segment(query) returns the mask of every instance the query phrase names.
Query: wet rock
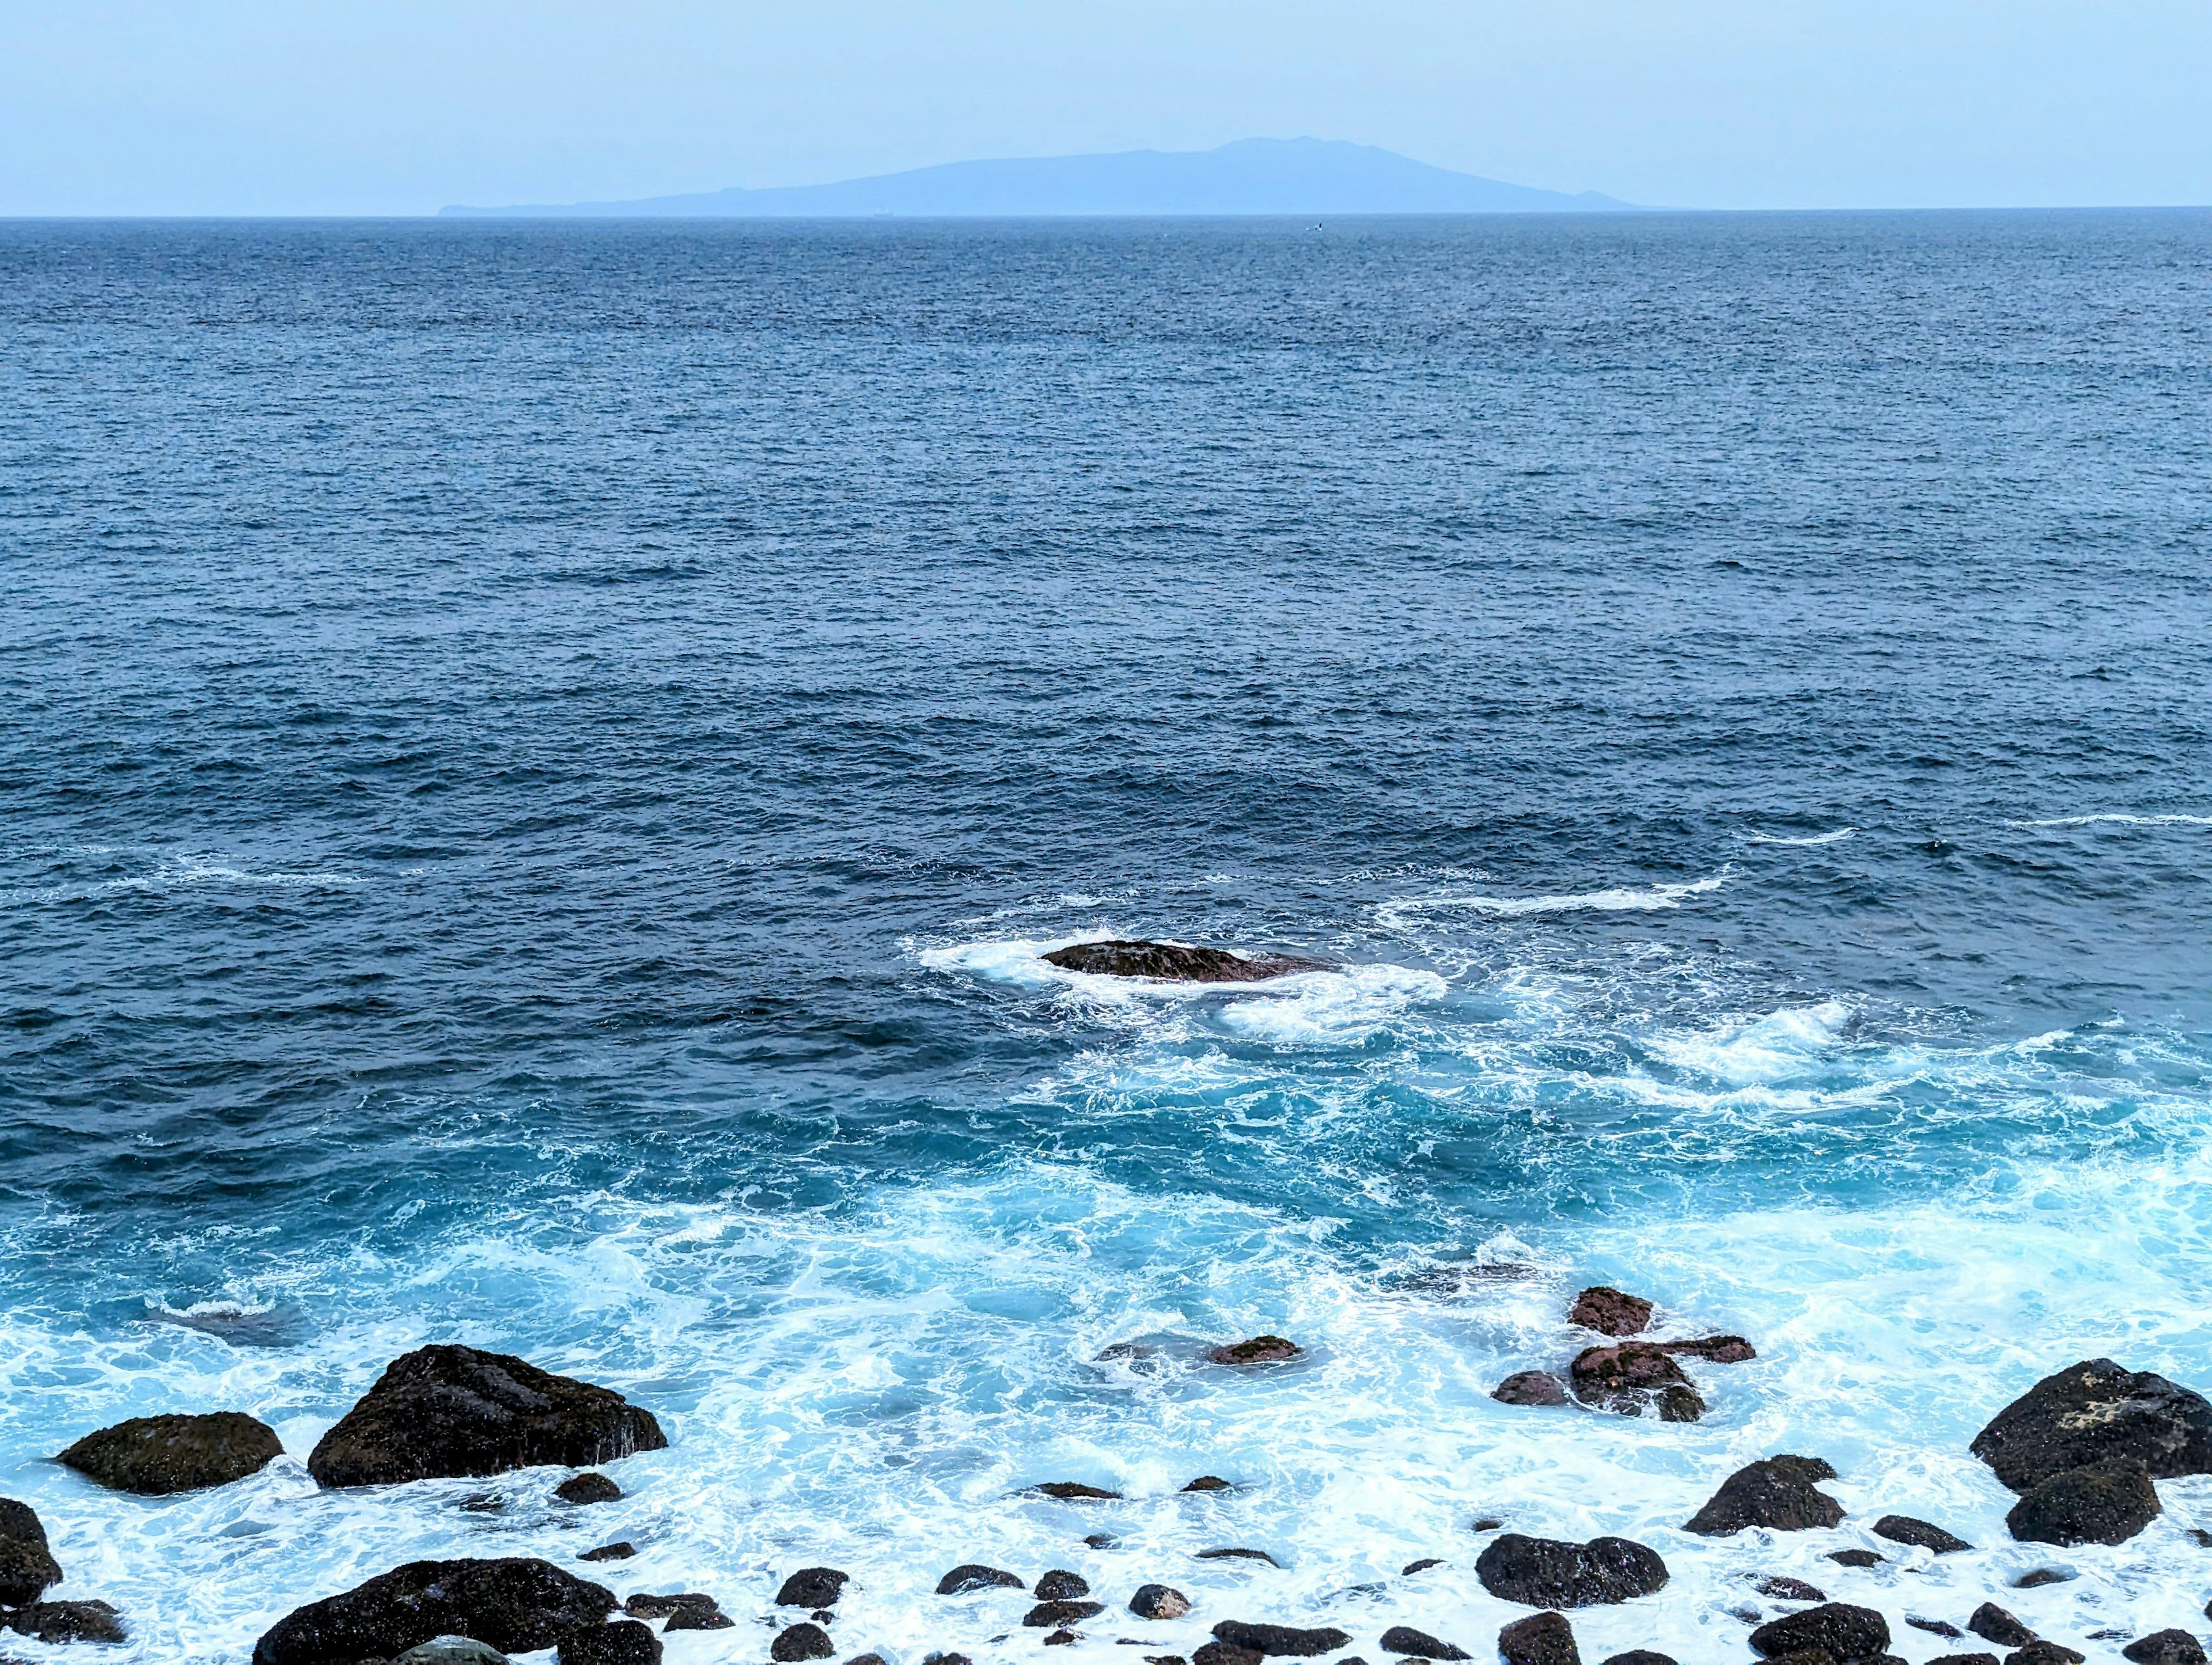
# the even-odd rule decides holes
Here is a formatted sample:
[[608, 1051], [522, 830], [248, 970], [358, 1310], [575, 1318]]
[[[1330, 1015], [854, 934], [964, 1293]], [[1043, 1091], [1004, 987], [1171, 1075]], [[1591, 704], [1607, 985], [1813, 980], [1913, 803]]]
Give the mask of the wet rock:
[[2180, 1629], [2166, 1629], [2130, 1643], [2121, 1650], [2122, 1657], [2136, 1665], [2207, 1665], [2207, 1653], [2196, 1637]]
[[[1172, 1655], [1144, 1656], [1144, 1665], [1190, 1665], [1182, 1656]], [[1242, 1650], [1224, 1650], [1225, 1652], [1237, 1652]], [[1218, 1647], [1221, 1644], [1214, 1644], [1206, 1645]]]
[[33, 1601], [45, 1589], [62, 1580], [63, 1571], [52, 1554], [43, 1526], [33, 1508], [15, 1499], [0, 1498], [0, 1606], [16, 1606]]
[[935, 1592], [939, 1595], [957, 1595], [980, 1589], [997, 1588], [1026, 1590], [1026, 1583], [1012, 1573], [979, 1564], [963, 1564], [948, 1571], [939, 1582]]
[[2039, 1588], [2073, 1580], [2076, 1574], [2054, 1567], [2045, 1567], [2033, 1570], [2021, 1575], [2012, 1581], [2012, 1588], [2024, 1589]]
[[2033, 1631], [2012, 1613], [1991, 1602], [1983, 1602], [1967, 1620], [1967, 1630], [1983, 1639], [2007, 1648], [2021, 1647], [2036, 1639]]
[[1035, 1605], [1024, 1618], [1024, 1626], [1033, 1628], [1055, 1628], [1096, 1616], [1105, 1610], [1103, 1603], [1080, 1600], [1048, 1600]]
[[1694, 1357], [1711, 1363], [1729, 1364], [1752, 1361], [1757, 1357], [1755, 1347], [1745, 1338], [1730, 1334], [1711, 1337], [1650, 1343], [1671, 1357]]
[[1844, 1566], [1863, 1569], [1883, 1564], [1885, 1559], [1876, 1552], [1862, 1548], [1849, 1548], [1829, 1553], [1826, 1558]]
[[1287, 1362], [1301, 1356], [1303, 1349], [1285, 1338], [1265, 1334], [1232, 1344], [1213, 1347], [1206, 1355], [1208, 1361], [1217, 1364], [1239, 1366]]
[[1850, 1662], [1876, 1661], [1887, 1654], [1890, 1638], [1888, 1623], [1878, 1611], [1850, 1604], [1831, 1603], [1790, 1614], [1757, 1627], [1748, 1639], [1753, 1650], [1769, 1659], [1808, 1651], [1824, 1652], [1841, 1665]]
[[598, 1547], [581, 1554], [579, 1559], [586, 1562], [602, 1563], [633, 1559], [638, 1553], [635, 1545], [626, 1540], [621, 1540]]
[[621, 1487], [608, 1476], [595, 1471], [587, 1471], [568, 1478], [556, 1487], [554, 1495], [563, 1502], [576, 1505], [590, 1504], [619, 1500], [623, 1495]]
[[102, 1600], [80, 1600], [32, 1602], [6, 1616], [5, 1626], [19, 1634], [50, 1644], [79, 1643], [120, 1644], [126, 1640], [126, 1632], [116, 1608]]
[[1504, 1282], [1522, 1281], [1539, 1276], [1538, 1268], [1522, 1262], [1496, 1261], [1436, 1264], [1386, 1274], [1379, 1280], [1382, 1287], [1395, 1291], [1452, 1296]]
[[1042, 1601], [1069, 1601], [1088, 1596], [1091, 1591], [1087, 1581], [1074, 1571], [1055, 1568], [1041, 1576], [1034, 1587], [1035, 1595]]
[[1998, 1656], [1986, 1651], [1942, 1656], [1929, 1662], [1928, 1665], [2000, 1665]]
[[1753, 1587], [1760, 1594], [1779, 1601], [1822, 1602], [1827, 1600], [1825, 1592], [1809, 1583], [1784, 1576], [1771, 1575], [1754, 1578]]
[[1638, 1334], [1649, 1326], [1654, 1310], [1653, 1302], [1606, 1286], [1594, 1286], [1582, 1291], [1570, 1311], [1569, 1323], [1615, 1338]]
[[1889, 1514], [1878, 1519], [1872, 1529], [1876, 1536], [1911, 1547], [1924, 1547], [1939, 1555], [1972, 1549], [1972, 1544], [1942, 1528], [1917, 1518]]
[[393, 1483], [439, 1476], [477, 1476], [541, 1465], [584, 1467], [667, 1445], [653, 1416], [609, 1389], [551, 1374], [516, 1358], [455, 1345], [418, 1348], [392, 1362], [367, 1395], [318, 1442], [307, 1463], [319, 1486], [335, 1487]]
[[[1733, 1474], [1686, 1524], [1685, 1530], [1701, 1535], [1724, 1537], [1753, 1526], [1776, 1530], [1804, 1530], [1834, 1527], [1844, 1517], [1840, 1504], [1815, 1488], [1815, 1481], [1836, 1479], [1836, 1471], [1824, 1460], [1785, 1455], [1755, 1461]], [[1871, 1565], [1868, 1562], [1846, 1562], [1850, 1565]]]
[[1387, 1653], [1434, 1661], [1455, 1662], [1468, 1661], [1474, 1656], [1459, 1647], [1412, 1627], [1397, 1626], [1385, 1631], [1380, 1639], [1381, 1649]]
[[1204, 1560], [1249, 1559], [1262, 1562], [1271, 1566], [1279, 1567], [1280, 1564], [1273, 1555], [1264, 1551], [1242, 1547], [1217, 1547], [1196, 1553], [1196, 1558]]
[[513, 1558], [408, 1563], [349, 1590], [296, 1609], [260, 1637], [253, 1652], [253, 1665], [351, 1665], [388, 1658], [441, 1635], [471, 1636], [509, 1654], [554, 1647], [566, 1634], [582, 1627], [599, 1627], [617, 1606], [612, 1593], [540, 1559]]
[[2006, 1656], [2005, 1665], [2086, 1665], [2086, 1656], [2078, 1651], [2049, 1640], [2040, 1638]]
[[1408, 1577], [1443, 1564], [1440, 1558], [1423, 1558], [1409, 1563], [1401, 1569], [1401, 1577]]
[[636, 1620], [623, 1619], [602, 1626], [573, 1631], [563, 1636], [557, 1645], [556, 1665], [658, 1665], [662, 1657], [662, 1643], [648, 1626]]
[[2129, 1371], [2108, 1358], [2081, 1362], [2042, 1381], [1996, 1416], [1975, 1437], [1970, 1447], [2010, 1490], [2021, 1493], [2063, 1472], [2115, 1459], [2133, 1459], [2159, 1479], [2212, 1472], [2212, 1401], [2154, 1373]]
[[1655, 1406], [1662, 1420], [1685, 1422], [1698, 1420], [1705, 1405], [1677, 1364], [1664, 1352], [1650, 1344], [1632, 1341], [1588, 1349], [1576, 1358], [1569, 1370], [1573, 1395], [1583, 1402], [1622, 1414], [1638, 1415]]
[[1498, 1650], [1504, 1665], [1580, 1665], [1579, 1653], [1570, 1621], [1559, 1612], [1543, 1612], [1503, 1626], [1498, 1636]]
[[1644, 1546], [1620, 1537], [1601, 1537], [1583, 1544], [1539, 1539], [1518, 1534], [1503, 1534], [1485, 1547], [1476, 1564], [1477, 1577], [1486, 1591], [1501, 1599], [1533, 1607], [1567, 1608], [1622, 1602], [1655, 1593], [1668, 1583], [1668, 1572], [1658, 1553]]
[[836, 1649], [828, 1633], [812, 1622], [802, 1621], [778, 1632], [771, 1644], [770, 1658], [779, 1665], [791, 1665], [796, 1662], [835, 1657]]
[[1678, 1665], [1672, 1657], [1652, 1650], [1638, 1649], [1610, 1656], [1601, 1665]]
[[849, 1578], [848, 1573], [832, 1568], [819, 1566], [800, 1569], [786, 1578], [775, 1598], [775, 1605], [803, 1607], [810, 1609], [834, 1607]]
[[1123, 1494], [1082, 1483], [1060, 1481], [1043, 1483], [1027, 1488], [1030, 1493], [1061, 1501], [1121, 1500]]
[[1069, 945], [1041, 957], [1048, 963], [1065, 969], [1093, 975], [1206, 983], [1230, 983], [1255, 981], [1300, 972], [1331, 969], [1328, 961], [1273, 953], [1244, 957], [1224, 950], [1133, 939], [1110, 939]]
[[1071, 1645], [1079, 1640], [1078, 1634], [1072, 1630], [1063, 1628], [1054, 1631], [1043, 1638], [1043, 1645]]
[[1206, 1492], [1226, 1491], [1232, 1489], [1231, 1483], [1217, 1476], [1205, 1475], [1193, 1480], [1182, 1489], [1185, 1492]]
[[1483, 1517], [1472, 1522], [1469, 1530], [1477, 1533], [1486, 1533], [1499, 1529], [1504, 1524], [1503, 1521], [1494, 1517]]
[[1907, 1614], [1904, 1621], [1908, 1626], [1948, 1639], [1962, 1639], [1964, 1633], [1960, 1628], [1945, 1621]]
[[[663, 1619], [671, 1620], [684, 1613], [708, 1613], [720, 1616], [719, 1603], [713, 1595], [699, 1592], [681, 1592], [664, 1595], [641, 1593], [633, 1595], [623, 1604], [623, 1611], [629, 1616], [642, 1619]], [[721, 1628], [718, 1626], [688, 1625], [678, 1628]]]
[[1211, 1632], [1216, 1641], [1264, 1656], [1315, 1656], [1334, 1651], [1349, 1644], [1349, 1635], [1334, 1628], [1304, 1629], [1272, 1624], [1226, 1620], [1215, 1624]]
[[83, 1437], [54, 1459], [106, 1488], [143, 1495], [166, 1495], [228, 1484], [258, 1472], [283, 1451], [275, 1431], [254, 1418], [235, 1412], [195, 1415], [169, 1414], [132, 1419]]
[[1111, 1534], [1092, 1534], [1085, 1536], [1083, 1541], [1086, 1547], [1094, 1549], [1104, 1549], [1115, 1547], [1116, 1541]]
[[1571, 1401], [1566, 1383], [1553, 1373], [1537, 1369], [1516, 1372], [1502, 1381], [1490, 1395], [1494, 1401], [1512, 1405], [1542, 1407], [1565, 1407]]
[[2148, 1468], [2139, 1459], [2117, 1458], [2060, 1472], [2040, 1481], [2025, 1494], [2007, 1516], [2007, 1524], [2015, 1540], [2069, 1546], [2092, 1542], [2114, 1546], [2135, 1537], [2162, 1510]]
[[[889, 1665], [884, 1656], [878, 1653], [870, 1652], [856, 1656], [846, 1662], [844, 1665]], [[939, 1655], [932, 1657], [940, 1659], [945, 1656]]]
[[1128, 1604], [1130, 1612], [1147, 1619], [1164, 1620], [1182, 1617], [1191, 1610], [1191, 1603], [1182, 1592], [1164, 1584], [1148, 1583], [1139, 1587]]
[[1261, 1665], [1264, 1656], [1255, 1650], [1237, 1647], [1216, 1640], [1201, 1644], [1192, 1655], [1192, 1665]]
[[957, 1652], [931, 1652], [924, 1657], [923, 1665], [973, 1665], [969, 1656]]
[[508, 1665], [507, 1656], [484, 1643], [464, 1636], [451, 1635], [437, 1638], [407, 1650], [393, 1662], [393, 1665]]

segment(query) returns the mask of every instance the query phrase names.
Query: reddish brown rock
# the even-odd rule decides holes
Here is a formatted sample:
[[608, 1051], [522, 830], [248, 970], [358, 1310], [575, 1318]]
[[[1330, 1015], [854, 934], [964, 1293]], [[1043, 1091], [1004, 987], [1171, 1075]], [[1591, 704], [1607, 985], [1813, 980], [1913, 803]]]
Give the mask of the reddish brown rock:
[[1240, 1366], [1285, 1362], [1297, 1358], [1303, 1351], [1297, 1345], [1282, 1337], [1268, 1334], [1254, 1337], [1237, 1343], [1213, 1347], [1206, 1354], [1209, 1362], [1218, 1364]]
[[1570, 1323], [1610, 1336], [1625, 1337], [1638, 1334], [1649, 1326], [1654, 1310], [1652, 1302], [1607, 1286], [1594, 1286], [1581, 1291], [1569, 1314]]

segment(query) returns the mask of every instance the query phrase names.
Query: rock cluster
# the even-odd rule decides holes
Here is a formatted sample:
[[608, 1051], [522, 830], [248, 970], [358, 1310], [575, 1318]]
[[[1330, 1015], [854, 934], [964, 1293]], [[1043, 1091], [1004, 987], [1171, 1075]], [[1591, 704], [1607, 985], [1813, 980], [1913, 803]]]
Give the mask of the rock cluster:
[[1558, 1407], [1575, 1403], [1630, 1416], [1654, 1415], [1665, 1421], [1690, 1422], [1702, 1419], [1706, 1401], [1675, 1360], [1682, 1356], [1714, 1363], [1741, 1363], [1757, 1357], [1755, 1349], [1744, 1337], [1731, 1335], [1654, 1340], [1626, 1339], [1644, 1335], [1656, 1310], [1651, 1300], [1607, 1286], [1593, 1286], [1580, 1291], [1567, 1316], [1570, 1325], [1614, 1338], [1609, 1344], [1583, 1348], [1561, 1372], [1538, 1368], [1509, 1375], [1492, 1392], [1492, 1398], [1510, 1405]]

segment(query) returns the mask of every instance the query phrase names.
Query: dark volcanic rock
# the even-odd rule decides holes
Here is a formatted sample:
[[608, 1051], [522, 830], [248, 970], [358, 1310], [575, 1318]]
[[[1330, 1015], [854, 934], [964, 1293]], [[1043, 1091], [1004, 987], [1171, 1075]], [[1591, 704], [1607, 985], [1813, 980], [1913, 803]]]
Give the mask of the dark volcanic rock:
[[1664, 1352], [1651, 1344], [1631, 1341], [1584, 1350], [1571, 1364], [1570, 1377], [1573, 1393], [1582, 1402], [1625, 1414], [1636, 1415], [1656, 1405], [1663, 1420], [1694, 1421], [1703, 1415], [1704, 1403], [1678, 1365]]
[[1349, 1644], [1349, 1635], [1334, 1628], [1303, 1629], [1271, 1624], [1225, 1620], [1215, 1625], [1211, 1632], [1214, 1638], [1234, 1647], [1267, 1656], [1316, 1656], [1340, 1650]]
[[1971, 1447], [2014, 1492], [2024, 1492], [2059, 1473], [2118, 1457], [2142, 1462], [2153, 1476], [2165, 1478], [2212, 1471], [2212, 1401], [2154, 1373], [2129, 1371], [2109, 1359], [2084, 1361], [2045, 1379], [2002, 1411], [1973, 1438]]
[[1973, 1545], [1942, 1528], [1918, 1519], [1896, 1515], [1881, 1516], [1871, 1528], [1875, 1535], [1889, 1540], [1912, 1547], [1924, 1547], [1938, 1554], [1972, 1550]]
[[[663, 1651], [661, 1641], [646, 1624], [627, 1618], [605, 1625], [573, 1631], [563, 1636], [558, 1645], [556, 1665], [659, 1665]], [[772, 1651], [772, 1658], [783, 1659], [815, 1656], [780, 1654]]]
[[633, 1559], [637, 1553], [635, 1545], [627, 1541], [617, 1541], [599, 1547], [583, 1553], [579, 1559], [586, 1562], [602, 1563]]
[[1231, 1483], [1217, 1476], [1205, 1475], [1194, 1480], [1181, 1489], [1185, 1492], [1208, 1492], [1232, 1490]]
[[0, 1498], [0, 1606], [16, 1606], [33, 1601], [45, 1589], [62, 1580], [63, 1571], [51, 1553], [42, 1523], [31, 1506], [13, 1499]]
[[253, 1665], [348, 1665], [389, 1658], [440, 1635], [471, 1636], [509, 1654], [552, 1647], [571, 1631], [599, 1625], [617, 1606], [612, 1593], [537, 1559], [416, 1561], [369, 1580], [356, 1589], [295, 1610], [261, 1637], [252, 1655]]
[[1079, 1599], [1091, 1595], [1091, 1588], [1085, 1579], [1072, 1571], [1054, 1569], [1041, 1576], [1034, 1587], [1035, 1593], [1041, 1601], [1065, 1601]]
[[1755, 1578], [1753, 1587], [1759, 1593], [1777, 1600], [1795, 1601], [1821, 1602], [1826, 1600], [1825, 1592], [1808, 1583], [1785, 1576], [1771, 1575]]
[[1071, 1624], [1096, 1616], [1105, 1610], [1103, 1602], [1074, 1600], [1048, 1600], [1035, 1605], [1023, 1619], [1024, 1626], [1034, 1628], [1053, 1628]]
[[618, 1484], [605, 1474], [593, 1471], [587, 1471], [568, 1478], [556, 1487], [554, 1496], [570, 1504], [583, 1505], [619, 1500], [623, 1494]]
[[1091, 1500], [1121, 1500], [1122, 1493], [1093, 1486], [1083, 1483], [1061, 1481], [1042, 1483], [1026, 1489], [1031, 1493], [1062, 1501]]
[[1829, 1553], [1826, 1558], [1842, 1565], [1860, 1569], [1868, 1568], [1883, 1564], [1885, 1559], [1876, 1552], [1862, 1548], [1848, 1548]]
[[1984, 1602], [1977, 1608], [1967, 1621], [1967, 1630], [1984, 1640], [2008, 1648], [2021, 1647], [2036, 1639], [2033, 1631], [2009, 1612], [1990, 1602]]
[[1959, 1627], [1944, 1621], [1907, 1614], [1904, 1621], [1908, 1626], [1948, 1639], [1961, 1639], [1964, 1633]]
[[937, 1584], [935, 1593], [939, 1595], [956, 1595], [979, 1589], [998, 1588], [1026, 1590], [1026, 1583], [1012, 1573], [979, 1564], [963, 1564], [948, 1571]]
[[1668, 1355], [1694, 1357], [1709, 1362], [1727, 1364], [1747, 1362], [1757, 1357], [1755, 1349], [1746, 1338], [1731, 1334], [1711, 1337], [1650, 1343]]
[[118, 1644], [126, 1641], [126, 1633], [115, 1607], [103, 1601], [84, 1600], [31, 1603], [6, 1616], [6, 1626], [18, 1633], [49, 1644], [82, 1643]]
[[811, 1609], [835, 1607], [850, 1576], [841, 1570], [818, 1566], [799, 1569], [784, 1580], [775, 1599], [776, 1605], [801, 1607]]
[[235, 1412], [197, 1415], [168, 1414], [132, 1419], [84, 1437], [60, 1454], [55, 1460], [103, 1486], [142, 1495], [163, 1495], [228, 1484], [258, 1472], [283, 1450], [275, 1431], [254, 1418]]
[[1079, 1639], [1078, 1633], [1070, 1629], [1061, 1628], [1052, 1632], [1043, 1638], [1043, 1645], [1072, 1645]]
[[1504, 1665], [1582, 1665], [1571, 1622], [1559, 1612], [1543, 1612], [1507, 1625], [1498, 1632], [1498, 1650]]
[[1518, 1534], [1503, 1534], [1486, 1547], [1475, 1565], [1482, 1586], [1495, 1597], [1534, 1607], [1568, 1608], [1622, 1602], [1655, 1593], [1668, 1583], [1668, 1572], [1662, 1559], [1650, 1548], [1621, 1537], [1601, 1537], [1583, 1544], [1538, 1539]]
[[1495, 1401], [1512, 1405], [1560, 1407], [1571, 1402], [1566, 1385], [1558, 1376], [1546, 1370], [1530, 1370], [1515, 1373], [1504, 1380], [1490, 1395]]
[[1875, 1661], [1887, 1654], [1891, 1634], [1886, 1619], [1874, 1609], [1840, 1603], [1832, 1603], [1785, 1616], [1756, 1628], [1748, 1638], [1752, 1649], [1765, 1659], [1811, 1651], [1824, 1652], [1841, 1665], [1847, 1662]]
[[2167, 1629], [2134, 1641], [2121, 1649], [2123, 1657], [2136, 1665], [2207, 1665], [2207, 1652], [2194, 1636], [2179, 1629]]
[[485, 1475], [537, 1465], [584, 1467], [667, 1445], [655, 1418], [608, 1389], [545, 1372], [520, 1358], [458, 1346], [433, 1346], [404, 1355], [389, 1365], [374, 1388], [315, 1445], [307, 1468], [320, 1486], [333, 1487], [392, 1483], [437, 1476]]
[[1437, 1661], [1456, 1662], [1469, 1660], [1474, 1656], [1455, 1645], [1411, 1627], [1399, 1626], [1385, 1630], [1380, 1639], [1381, 1649], [1387, 1653]]
[[2134, 1458], [2117, 1458], [2057, 1473], [2039, 1482], [2022, 1497], [2007, 1516], [2007, 1524], [2015, 1540], [2069, 1546], [2092, 1542], [2116, 1546], [2138, 1534], [2162, 1509], [2148, 1468]]
[[1280, 1564], [1269, 1552], [1242, 1547], [1217, 1547], [1196, 1553], [1196, 1558], [1206, 1560], [1246, 1559], [1258, 1561], [1279, 1568]]
[[[635, 1593], [623, 1603], [623, 1611], [630, 1617], [644, 1619], [674, 1619], [678, 1615], [695, 1613], [720, 1614], [719, 1604], [714, 1596], [702, 1592], [682, 1592], [662, 1595]], [[721, 1626], [705, 1625], [689, 1625], [678, 1628], [718, 1628]]]
[[1401, 1577], [1409, 1577], [1433, 1567], [1443, 1565], [1442, 1558], [1422, 1558], [1406, 1565], [1401, 1570]]
[[1648, 1327], [1654, 1310], [1652, 1302], [1607, 1286], [1594, 1286], [1583, 1291], [1570, 1310], [1569, 1323], [1610, 1336], [1625, 1337], [1638, 1334]]
[[1300, 1356], [1303, 1350], [1296, 1344], [1283, 1337], [1264, 1334], [1236, 1343], [1213, 1347], [1206, 1354], [1209, 1363], [1237, 1366], [1286, 1362]]
[[1148, 1619], [1164, 1620], [1182, 1617], [1190, 1611], [1191, 1604], [1182, 1592], [1157, 1583], [1139, 1586], [1127, 1606], [1132, 1613]]
[[1754, 1462], [1732, 1474], [1686, 1524], [1685, 1529], [1698, 1535], [1723, 1536], [1755, 1526], [1777, 1530], [1803, 1530], [1834, 1527], [1844, 1517], [1840, 1504], [1815, 1488], [1814, 1481], [1837, 1478], [1833, 1468], [1821, 1459], [1780, 1455]]
[[1044, 955], [1043, 959], [1059, 968], [1087, 974], [1206, 983], [1249, 982], [1299, 972], [1331, 969], [1328, 962], [1277, 953], [1243, 957], [1223, 950], [1131, 939], [1115, 939], [1073, 945]]
[[2047, 1639], [2039, 1638], [2006, 1656], [2006, 1665], [2085, 1665], [2086, 1656], [2078, 1651]]
[[2070, 1581], [2076, 1576], [2072, 1572], [2053, 1567], [2044, 1567], [2033, 1570], [2012, 1580], [2012, 1587], [2017, 1589], [2033, 1589]]
[[1261, 1665], [1264, 1656], [1255, 1650], [1237, 1647], [1216, 1640], [1202, 1644], [1192, 1655], [1192, 1665]]
[[1947, 1655], [1929, 1662], [1929, 1665], [2000, 1665], [1998, 1656], [1991, 1652], [1978, 1652]]
[[1638, 1649], [1607, 1657], [1601, 1665], [1678, 1665], [1676, 1662], [1670, 1656], [1650, 1650]]
[[828, 1633], [818, 1626], [810, 1622], [800, 1622], [778, 1632], [770, 1646], [770, 1657], [780, 1665], [791, 1665], [796, 1662], [834, 1657], [836, 1650]]

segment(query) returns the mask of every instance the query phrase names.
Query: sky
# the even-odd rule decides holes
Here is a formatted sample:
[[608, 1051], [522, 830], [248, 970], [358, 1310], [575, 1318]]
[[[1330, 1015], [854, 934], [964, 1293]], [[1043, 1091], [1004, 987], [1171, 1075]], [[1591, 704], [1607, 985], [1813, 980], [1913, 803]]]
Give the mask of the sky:
[[0, 0], [0, 214], [415, 214], [453, 203], [565, 202], [829, 180], [976, 157], [1202, 148], [1254, 137], [1352, 139], [1489, 178], [1674, 207], [1777, 208], [2212, 204], [2212, 0]]

